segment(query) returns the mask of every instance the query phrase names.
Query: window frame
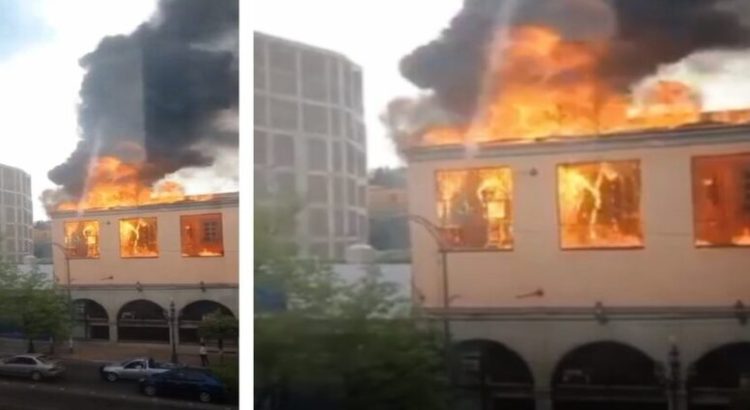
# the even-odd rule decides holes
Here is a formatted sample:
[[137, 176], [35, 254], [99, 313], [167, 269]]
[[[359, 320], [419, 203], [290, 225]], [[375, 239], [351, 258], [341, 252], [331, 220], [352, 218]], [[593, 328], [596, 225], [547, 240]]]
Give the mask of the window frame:
[[[159, 218], [155, 216], [137, 216], [139, 217], [119, 218], [118, 221], [118, 246], [119, 244], [118, 252], [120, 259], [132, 259], [136, 260], [143, 259], [156, 259], [161, 257], [161, 247], [159, 241]], [[156, 228], [156, 255], [152, 256], [124, 256], [122, 253], [122, 236], [121, 232], [122, 226], [122, 221], [129, 220], [137, 220], [142, 219], [146, 220], [153, 219], [155, 224], [154, 225]]]
[[738, 152], [728, 152], [692, 155], [690, 158], [690, 181], [691, 197], [692, 223], [692, 241], [693, 249], [699, 250], [722, 249], [750, 249], [750, 244], [746, 245], [730, 243], [725, 243], [713, 245], [698, 245], [698, 210], [696, 204], [698, 192], [696, 191], [695, 180], [697, 166], [697, 162], [703, 159], [713, 159], [739, 157], [748, 157], [748, 161], [750, 166], [750, 151], [742, 151]]
[[438, 195], [439, 186], [438, 183], [438, 175], [442, 172], [460, 171], [473, 172], [478, 172], [484, 170], [488, 170], [507, 169], [510, 176], [511, 187], [510, 204], [511, 215], [509, 229], [511, 233], [511, 245], [506, 248], [482, 248], [458, 247], [448, 244], [444, 245], [446, 253], [481, 253], [512, 252], [515, 250], [516, 240], [514, 233], [515, 213], [515, 189], [516, 191], [514, 170], [511, 165], [501, 164], [496, 165], [475, 166], [465, 167], [452, 167], [438, 168], [433, 171], [433, 202], [432, 211], [436, 221], [434, 224], [441, 236], [441, 242], [444, 242], [442, 235], [444, 229], [439, 220], [436, 210], [436, 206], [439, 200]]
[[92, 260], [101, 259], [101, 238], [102, 238], [100, 221], [95, 219], [82, 219], [78, 220], [66, 220], [62, 222], [63, 240], [67, 239], [66, 230], [66, 225], [73, 223], [81, 224], [90, 223], [96, 223], [97, 229], [99, 239], [97, 243], [98, 256], [85, 256], [71, 255], [70, 251], [71, 247], [67, 246], [65, 248], [65, 255], [66, 259], [85, 260]]
[[[180, 235], [180, 255], [184, 258], [222, 258], [226, 256], [224, 228], [224, 214], [221, 212], [209, 212], [211, 213], [187, 214], [180, 215], [179, 223]], [[191, 255], [185, 254], [183, 250], [184, 248], [184, 226], [183, 221], [187, 218], [197, 218], [203, 224], [202, 217], [213, 217], [217, 219], [210, 219], [213, 220], [218, 220], [219, 224], [219, 236], [222, 250], [221, 255]], [[201, 236], [200, 244], [204, 243]]]
[[[642, 162], [640, 158], [624, 158], [622, 159], [612, 159], [590, 160], [557, 163], [554, 167], [555, 179], [554, 191], [555, 193], [556, 218], [557, 224], [558, 250], [565, 252], [588, 251], [623, 251], [642, 250], [646, 248], [645, 216], [643, 215], [642, 200], [643, 197], [642, 192], [643, 185], [642, 170]], [[642, 232], [641, 245], [634, 245], [610, 247], [606, 246], [566, 247], [563, 245], [563, 224], [561, 212], [560, 187], [560, 168], [566, 166], [574, 166], [589, 165], [607, 163], [621, 163], [623, 162], [631, 162], [637, 165], [639, 181], [639, 201], [638, 206], [640, 215], [639, 220]]]

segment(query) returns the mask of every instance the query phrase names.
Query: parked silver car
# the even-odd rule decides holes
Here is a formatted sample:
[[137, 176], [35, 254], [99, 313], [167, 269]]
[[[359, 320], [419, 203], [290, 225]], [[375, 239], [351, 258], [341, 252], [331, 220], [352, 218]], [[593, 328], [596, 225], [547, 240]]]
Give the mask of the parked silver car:
[[24, 354], [0, 358], [0, 375], [24, 377], [37, 381], [44, 379], [57, 378], [65, 374], [65, 368], [57, 361], [52, 360], [42, 354]]
[[151, 375], [161, 373], [175, 368], [180, 366], [169, 363], [163, 363], [157, 362], [150, 358], [137, 358], [124, 361], [124, 362], [105, 365], [100, 368], [100, 373], [103, 378], [110, 382], [114, 382], [120, 379], [138, 380]]

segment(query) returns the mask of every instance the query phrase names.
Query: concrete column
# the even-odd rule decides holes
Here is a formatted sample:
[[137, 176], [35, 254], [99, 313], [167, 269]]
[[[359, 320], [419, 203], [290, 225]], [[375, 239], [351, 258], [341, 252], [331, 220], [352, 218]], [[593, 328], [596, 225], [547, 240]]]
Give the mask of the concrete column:
[[109, 325], [109, 342], [112, 343], [117, 343], [118, 341], [117, 322], [110, 322]]
[[545, 389], [539, 389], [535, 390], [534, 394], [535, 404], [535, 410], [552, 410], [552, 401], [551, 392], [549, 388]]
[[681, 388], [677, 395], [677, 399], [676, 408], [675, 410], [688, 410], [688, 397], [687, 390], [683, 388]]
[[180, 321], [176, 320], [174, 322], [174, 328], [172, 334], [174, 338], [174, 342], [176, 346], [179, 346], [180, 342], [179, 333], [179, 322]]

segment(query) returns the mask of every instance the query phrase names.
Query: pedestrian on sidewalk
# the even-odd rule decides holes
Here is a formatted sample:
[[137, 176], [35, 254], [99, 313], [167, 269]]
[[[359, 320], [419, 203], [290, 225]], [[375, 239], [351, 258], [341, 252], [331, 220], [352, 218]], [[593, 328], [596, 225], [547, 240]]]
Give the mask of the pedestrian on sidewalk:
[[201, 365], [204, 367], [208, 367], [209, 363], [208, 358], [206, 346], [204, 342], [201, 342], [200, 348], [199, 352], [201, 360]]

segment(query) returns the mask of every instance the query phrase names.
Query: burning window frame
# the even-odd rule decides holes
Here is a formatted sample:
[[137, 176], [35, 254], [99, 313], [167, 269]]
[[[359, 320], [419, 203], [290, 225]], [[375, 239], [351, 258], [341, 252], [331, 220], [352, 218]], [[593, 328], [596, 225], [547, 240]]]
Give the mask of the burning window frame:
[[[693, 217], [693, 246], [699, 249], [722, 248], [750, 248], [750, 152], [732, 153], [712, 154], [695, 156], [691, 158], [691, 178]], [[709, 241], [710, 233], [705, 225], [712, 223], [718, 225], [714, 236], [726, 236], [726, 240]], [[714, 172], [710, 179], [711, 183], [707, 185], [704, 178], [712, 167]], [[711, 213], [708, 202], [716, 202], [713, 219], [709, 218]], [[705, 187], [709, 185], [716, 187], [713, 193], [707, 192]], [[703, 195], [713, 195], [715, 198], [707, 198], [704, 202], [699, 198]]]
[[[558, 233], [558, 241], [560, 250], [566, 251], [589, 250], [628, 250], [641, 249], [645, 248], [645, 240], [644, 219], [642, 203], [643, 193], [642, 195], [643, 182], [641, 172], [642, 164], [640, 159], [629, 159], [598, 160], [560, 163], [556, 165], [555, 181]], [[629, 165], [634, 169], [635, 185], [636, 190], [634, 193], [637, 197], [632, 199], [636, 206], [636, 213], [638, 217], [635, 221], [638, 241], [639, 239], [640, 244], [628, 243], [624, 243], [620, 245], [614, 244], [607, 244], [602, 241], [594, 242], [588, 245], [582, 244], [567, 243], [566, 240], [570, 236], [567, 233], [568, 226], [578, 225], [581, 223], [571, 224], [566, 222], [563, 213], [563, 198], [561, 174], [566, 168], [583, 168], [591, 166], [596, 166], [600, 167], [605, 164], [609, 164], [616, 168], [617, 166]]]
[[[66, 258], [71, 259], [97, 259], [101, 258], [101, 227], [99, 221], [90, 219], [86, 220], [73, 220], [63, 221], [63, 238], [65, 246], [65, 250]], [[71, 233], [77, 232], [81, 236], [80, 240], [82, 240], [86, 250], [85, 254], [81, 255], [77, 250], [80, 249], [74, 245], [71, 246], [72, 238], [68, 233], [68, 227], [72, 225], [78, 225], [77, 229]], [[95, 246], [95, 256], [89, 256], [92, 244], [88, 242], [88, 238], [96, 237], [94, 246]], [[95, 227], [93, 236], [84, 234], [87, 224], [91, 224]]]
[[[436, 225], [448, 250], [455, 252], [486, 252], [513, 251], [515, 244], [515, 239], [513, 230], [514, 214], [514, 177], [512, 167], [505, 165], [495, 165], [491, 166], [454, 168], [445, 168], [435, 170], [433, 175], [435, 183], [434, 187], [435, 199]], [[464, 173], [463, 181], [457, 191], [463, 191], [468, 194], [465, 181], [471, 173], [479, 174], [483, 172], [499, 172], [503, 174], [501, 180], [506, 185], [507, 191], [504, 198], [495, 202], [504, 202], [503, 211], [507, 214], [507, 218], [498, 218], [506, 221], [494, 226], [506, 236], [504, 243], [501, 239], [497, 246], [490, 246], [490, 239], [485, 239], [485, 246], [463, 245], [455, 238], [456, 234], [451, 235], [450, 229], [455, 228], [461, 230], [465, 230], [475, 228], [469, 223], [446, 226], [445, 222], [446, 218], [442, 217], [439, 208], [444, 201], [441, 198], [441, 175], [451, 173]], [[478, 215], [485, 221], [483, 224], [488, 231], [491, 227], [485, 216], [486, 207], [478, 213], [475, 209], [470, 213], [474, 216]], [[478, 191], [480, 185], [478, 182], [476, 187]], [[477, 196], [476, 201], [482, 201]]]
[[[213, 212], [215, 213], [192, 214], [180, 216], [180, 250], [182, 257], [196, 258], [225, 257], [223, 222], [223, 214], [220, 212]], [[194, 219], [198, 224], [202, 224], [208, 221], [218, 221], [218, 240], [220, 251], [210, 254], [200, 254], [205, 251], [202, 250], [197, 253], [191, 254], [186, 252], [186, 232], [185, 234], [186, 222]], [[201, 240], [197, 241], [197, 247], [205, 247], [206, 242], [202, 241], [203, 227], [199, 231], [199, 236], [201, 236]]]
[[[118, 221], [119, 254], [122, 259], [131, 259], [158, 258], [161, 254], [161, 250], [159, 249], [158, 226], [158, 217], [132, 217], [128, 218], [120, 218]], [[153, 228], [154, 232], [153, 231], [154, 238], [153, 242], [155, 249], [154, 254], [138, 255], [127, 255], [123, 254], [124, 247], [123, 240], [123, 223], [127, 221], [152, 221], [146, 223]]]

